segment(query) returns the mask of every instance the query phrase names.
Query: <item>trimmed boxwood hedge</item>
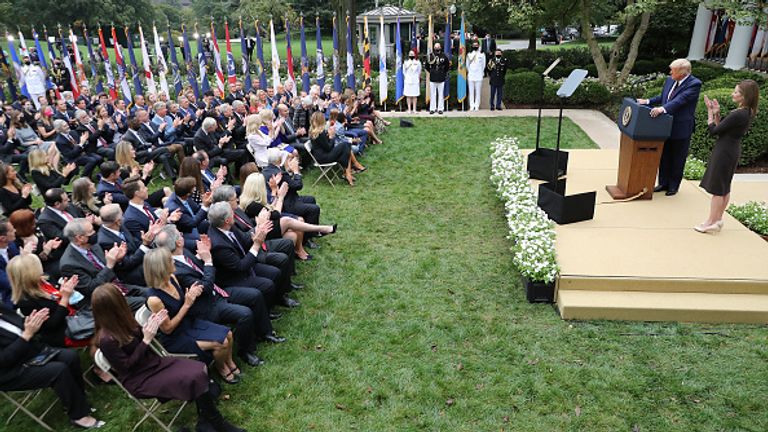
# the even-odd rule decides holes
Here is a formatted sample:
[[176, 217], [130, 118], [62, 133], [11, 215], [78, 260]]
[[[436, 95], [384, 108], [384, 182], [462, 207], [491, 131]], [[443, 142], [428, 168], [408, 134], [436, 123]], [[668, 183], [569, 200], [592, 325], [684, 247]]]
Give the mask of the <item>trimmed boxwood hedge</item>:
[[[532, 105], [541, 103], [541, 77], [539, 73], [533, 72], [522, 72], [507, 75], [504, 88], [504, 95], [505, 101], [513, 105]], [[568, 106], [588, 106], [598, 108], [609, 101], [612, 96], [609, 90], [599, 82], [593, 81], [584, 81], [572, 96], [565, 101]], [[548, 105], [558, 105], [560, 101], [556, 94], [560, 85], [547, 80], [545, 85], [543, 102]]]

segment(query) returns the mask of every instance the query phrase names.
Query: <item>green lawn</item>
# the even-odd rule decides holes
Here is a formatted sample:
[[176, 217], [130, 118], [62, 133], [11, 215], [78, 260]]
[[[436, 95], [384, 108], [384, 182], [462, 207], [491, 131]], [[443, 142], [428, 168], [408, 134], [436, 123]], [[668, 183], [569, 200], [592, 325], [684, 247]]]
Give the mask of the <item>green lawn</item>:
[[[579, 39], [579, 40], [570, 41], [559, 44], [549, 44], [538, 46], [537, 49], [546, 50], [553, 50], [555, 51], [571, 49], [588, 49], [588, 44], [584, 41]], [[611, 40], [609, 41], [604, 41], [598, 42], [598, 45], [603, 48], [612, 46], [615, 41]]]
[[[284, 344], [259, 348], [268, 364], [246, 371], [243, 384], [225, 387], [232, 399], [219, 404], [228, 418], [252, 431], [590, 431], [765, 431], [768, 427], [764, 398], [768, 393], [766, 335], [764, 326], [562, 321], [550, 306], [527, 304], [510, 258], [503, 209], [489, 182], [489, 141], [505, 134], [519, 137], [523, 146], [532, 147], [535, 137], [535, 118], [429, 119], [415, 119], [415, 129], [391, 128], [383, 137], [385, 144], [370, 149], [363, 162], [370, 170], [358, 176], [357, 187], [320, 185], [310, 187], [317, 171], [309, 171], [305, 193], [315, 195], [322, 206], [322, 221], [339, 223], [340, 233], [324, 240], [313, 261], [300, 265], [298, 280], [308, 287], [295, 295], [303, 305], [276, 322], [277, 330], [290, 339]], [[108, 421], [107, 431], [128, 431], [139, 413], [114, 386], [88, 391], [100, 418]], [[595, 148], [584, 133], [565, 118], [562, 142], [569, 148]], [[555, 140], [556, 119], [543, 119], [544, 143]], [[32, 421], [19, 417], [6, 430], [34, 430]], [[67, 429], [58, 406], [48, 418], [58, 428]], [[191, 423], [195, 411], [189, 408], [182, 419]]]

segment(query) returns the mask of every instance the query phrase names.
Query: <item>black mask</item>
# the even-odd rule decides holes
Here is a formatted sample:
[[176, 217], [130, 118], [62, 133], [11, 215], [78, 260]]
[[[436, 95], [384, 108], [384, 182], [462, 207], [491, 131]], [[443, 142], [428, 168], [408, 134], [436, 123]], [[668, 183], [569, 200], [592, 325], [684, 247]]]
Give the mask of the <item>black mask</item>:
[[410, 61], [411, 60], [415, 59], [415, 57], [413, 56], [409, 56]]
[[474, 51], [478, 50], [480, 48], [477, 46], [473, 46], [472, 49]]
[[498, 61], [499, 59], [500, 61], [501, 57], [500, 55], [496, 55], [495, 57]]
[[438, 54], [442, 53], [442, 49], [435, 49], [435, 53]]
[[25, 65], [30, 65], [31, 63], [30, 61], [26, 60], [24, 62]]

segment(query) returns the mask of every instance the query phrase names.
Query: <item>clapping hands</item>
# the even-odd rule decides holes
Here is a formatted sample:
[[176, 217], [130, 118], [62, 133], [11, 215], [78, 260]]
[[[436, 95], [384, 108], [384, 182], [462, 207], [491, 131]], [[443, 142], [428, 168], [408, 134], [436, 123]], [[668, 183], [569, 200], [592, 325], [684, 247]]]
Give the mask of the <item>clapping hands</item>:
[[142, 331], [144, 336], [143, 340], [145, 344], [149, 344], [155, 336], [162, 323], [167, 319], [168, 313], [166, 309], [159, 310], [159, 312], [152, 314], [144, 326], [143, 325]]
[[720, 107], [719, 102], [715, 99], [709, 99], [705, 94], [704, 96], [705, 106], [707, 107], [708, 111], [716, 112], [720, 112]]

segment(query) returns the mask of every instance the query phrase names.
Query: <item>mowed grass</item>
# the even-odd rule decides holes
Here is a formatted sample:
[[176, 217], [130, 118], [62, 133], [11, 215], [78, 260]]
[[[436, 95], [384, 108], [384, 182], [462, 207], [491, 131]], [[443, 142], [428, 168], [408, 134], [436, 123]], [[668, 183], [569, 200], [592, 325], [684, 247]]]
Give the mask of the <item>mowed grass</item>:
[[[527, 304], [509, 254], [503, 210], [489, 182], [489, 141], [500, 135], [518, 136], [525, 147], [533, 147], [536, 121], [532, 118], [474, 119], [415, 119], [415, 129], [389, 128], [383, 145], [371, 148], [362, 162], [370, 169], [358, 177], [358, 186], [312, 184], [318, 171], [308, 171], [305, 193], [315, 195], [322, 206], [322, 222], [339, 224], [339, 234], [321, 240], [322, 248], [313, 252], [315, 260], [300, 265], [298, 279], [308, 287], [295, 295], [303, 304], [276, 322], [277, 331], [289, 338], [287, 343], [258, 348], [268, 364], [255, 369], [245, 368], [244, 383], [223, 388], [232, 398], [219, 404], [226, 417], [251, 431], [729, 431], [762, 431], [768, 429], [764, 399], [768, 391], [766, 338], [764, 326], [562, 321], [551, 306]], [[88, 393], [109, 431], [127, 431], [139, 417], [134, 405], [114, 387], [101, 387]], [[594, 148], [594, 144], [570, 121], [564, 120], [563, 145], [567, 148]], [[551, 144], [556, 137], [556, 119], [543, 120], [544, 143]], [[34, 430], [34, 422], [18, 417], [6, 430]], [[59, 405], [48, 418], [55, 427], [66, 429]], [[193, 423], [194, 409], [187, 409], [180, 422]], [[147, 424], [141, 430], [160, 430]]]

